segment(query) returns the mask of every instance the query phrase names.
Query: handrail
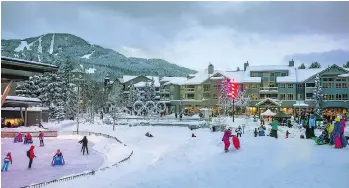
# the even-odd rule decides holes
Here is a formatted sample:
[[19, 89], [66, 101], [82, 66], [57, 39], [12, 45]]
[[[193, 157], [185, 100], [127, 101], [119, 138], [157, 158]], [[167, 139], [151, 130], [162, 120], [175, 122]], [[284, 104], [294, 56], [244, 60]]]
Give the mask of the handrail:
[[[133, 151], [132, 151], [129, 156], [114, 164], [110, 166], [104, 167], [99, 169], [81, 173], [69, 175], [58, 179], [56, 179], [49, 181], [33, 184], [21, 187], [22, 188], [37, 188], [45, 186], [50, 184], [59, 182], [72, 180], [77, 178], [91, 175], [95, 175], [96, 172], [105, 170], [113, 167], [117, 167], [117, 163], [118, 164], [122, 163], [130, 159], [133, 154]], [[110, 138], [115, 140], [121, 144], [124, 144], [117, 138], [106, 134], [100, 133], [90, 132], [86, 131], [82, 131], [76, 132], [78, 131], [72, 131], [72, 134], [75, 135], [91, 135], [102, 136], [106, 138]], [[125, 143], [124, 146], [127, 146]]]

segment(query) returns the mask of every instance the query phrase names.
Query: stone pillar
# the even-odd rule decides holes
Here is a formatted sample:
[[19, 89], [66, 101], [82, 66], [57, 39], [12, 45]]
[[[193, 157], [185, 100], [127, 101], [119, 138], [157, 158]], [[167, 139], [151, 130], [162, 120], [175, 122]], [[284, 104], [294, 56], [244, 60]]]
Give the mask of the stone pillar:
[[27, 107], [25, 107], [25, 115], [24, 119], [25, 119], [24, 125], [25, 127], [28, 126], [28, 121], [27, 118], [28, 120], [27, 115], [28, 115], [27, 112]]

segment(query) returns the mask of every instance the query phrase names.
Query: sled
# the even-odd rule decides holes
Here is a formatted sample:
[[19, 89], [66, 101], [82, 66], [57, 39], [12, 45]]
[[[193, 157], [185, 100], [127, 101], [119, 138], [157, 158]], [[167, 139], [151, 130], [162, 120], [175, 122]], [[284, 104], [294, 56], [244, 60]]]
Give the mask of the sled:
[[348, 144], [348, 142], [344, 135], [341, 135], [341, 141], [342, 147], [346, 147]]
[[318, 145], [325, 145], [327, 143], [324, 141], [317, 140], [314, 142]]
[[265, 132], [264, 131], [260, 131], [259, 134], [259, 136], [265, 136]]
[[53, 160], [51, 164], [53, 166], [60, 165], [64, 165], [65, 163], [62, 156], [55, 156], [54, 155]]
[[237, 136], [233, 136], [233, 143], [234, 147], [238, 150], [240, 147], [240, 142], [238, 137]]

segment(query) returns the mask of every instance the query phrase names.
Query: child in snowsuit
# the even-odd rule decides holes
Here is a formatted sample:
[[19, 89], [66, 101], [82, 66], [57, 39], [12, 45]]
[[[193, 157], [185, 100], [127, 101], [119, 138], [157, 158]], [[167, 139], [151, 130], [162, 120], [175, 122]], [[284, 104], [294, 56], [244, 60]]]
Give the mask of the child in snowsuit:
[[32, 135], [29, 133], [27, 133], [27, 145], [29, 143], [33, 143], [32, 139]]
[[239, 137], [240, 135], [240, 138], [242, 134], [242, 130], [240, 125], [235, 131], [237, 133], [237, 137]]
[[40, 131], [39, 135], [40, 145], [40, 146], [44, 146], [44, 140], [43, 142], [44, 134], [44, 133]]
[[254, 135], [256, 138], [258, 134], [257, 128], [255, 128]]
[[27, 152], [27, 154], [29, 158], [29, 162], [28, 169], [31, 169], [32, 164], [33, 160], [36, 156], [34, 152], [35, 145], [34, 147], [33, 144]]
[[12, 163], [12, 159], [11, 152], [8, 152], [8, 153], [4, 159], [4, 163], [2, 167], [1, 171], [5, 171], [3, 170], [7, 171], [9, 166], [9, 163], [13, 164]]
[[224, 136], [223, 136], [222, 140], [224, 143], [224, 148], [225, 152], [228, 152], [229, 150], [230, 142], [229, 140], [231, 136], [232, 138], [232, 135], [231, 128], [230, 128], [224, 132]]
[[197, 136], [193, 133], [192, 132], [192, 137], [196, 137]]
[[148, 137], [153, 137], [153, 135], [148, 132], [144, 135]]
[[57, 149], [57, 150], [54, 156], [53, 155], [54, 160], [56, 157], [61, 157], [62, 159], [62, 164], [64, 164], [65, 163], [62, 152], [61, 153], [60, 149]]
[[28, 142], [27, 137], [28, 136], [24, 135], [24, 137], [23, 141], [24, 139], [23, 144], [27, 144]]
[[79, 141], [80, 145], [82, 142], [82, 146], [81, 153], [82, 151], [84, 156], [84, 154], [86, 149], [87, 155], [88, 153], [88, 141], [86, 136], [84, 136], [82, 140]]
[[290, 133], [289, 133], [287, 129], [286, 134], [286, 139], [287, 139]]

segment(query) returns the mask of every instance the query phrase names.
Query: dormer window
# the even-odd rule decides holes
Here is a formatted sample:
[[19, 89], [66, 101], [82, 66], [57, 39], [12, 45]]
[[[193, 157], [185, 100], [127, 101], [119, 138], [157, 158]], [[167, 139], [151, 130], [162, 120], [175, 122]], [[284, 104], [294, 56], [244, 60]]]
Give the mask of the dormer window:
[[287, 73], [283, 72], [282, 71], [281, 76], [287, 76]]

